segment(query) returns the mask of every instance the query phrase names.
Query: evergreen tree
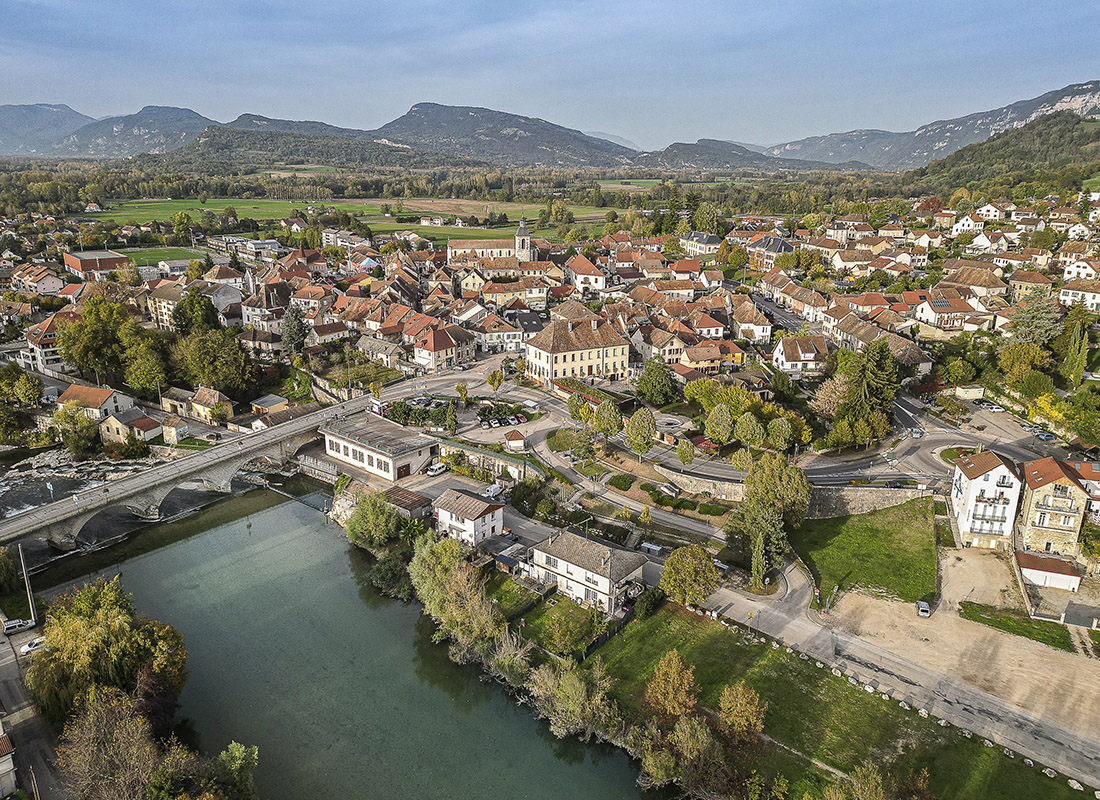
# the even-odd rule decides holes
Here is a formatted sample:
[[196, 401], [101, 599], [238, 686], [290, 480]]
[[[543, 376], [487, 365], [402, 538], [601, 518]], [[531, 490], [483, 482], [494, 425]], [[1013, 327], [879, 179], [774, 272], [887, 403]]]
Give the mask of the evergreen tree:
[[284, 314], [281, 326], [281, 335], [283, 344], [288, 351], [294, 354], [300, 353], [304, 346], [308, 332], [307, 326], [304, 322], [302, 311], [299, 305], [291, 303]]
[[1087, 367], [1088, 355], [1088, 335], [1079, 321], [1074, 327], [1070, 340], [1067, 357], [1062, 367], [1063, 373], [1067, 381], [1074, 389], [1081, 385], [1084, 373]]

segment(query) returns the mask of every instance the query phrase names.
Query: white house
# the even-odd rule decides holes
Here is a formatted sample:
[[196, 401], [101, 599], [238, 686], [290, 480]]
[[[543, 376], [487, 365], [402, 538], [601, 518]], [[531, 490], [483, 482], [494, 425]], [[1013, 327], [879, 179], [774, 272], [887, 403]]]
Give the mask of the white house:
[[73, 384], [58, 398], [58, 407], [62, 409], [67, 403], [74, 402], [84, 407], [84, 412], [89, 418], [98, 422], [104, 419], [110, 414], [127, 410], [133, 408], [135, 404], [133, 398], [115, 390], [108, 388], [90, 387]]
[[321, 426], [320, 431], [325, 439], [325, 452], [328, 457], [390, 481], [395, 481], [421, 471], [431, 462], [438, 449], [436, 441], [426, 436], [412, 433], [401, 426], [364, 412], [345, 417], [333, 416]]
[[1100, 312], [1100, 280], [1091, 280], [1077, 279], [1068, 283], [1059, 290], [1059, 303], [1065, 307], [1081, 304], [1090, 311], [1094, 313]]
[[824, 372], [828, 355], [828, 349], [824, 336], [786, 336], [776, 345], [772, 358], [773, 365], [779, 370], [797, 379], [807, 376], [820, 375]]
[[532, 569], [536, 580], [544, 584], [557, 584], [558, 591], [579, 603], [596, 607], [607, 613], [612, 613], [620, 606], [626, 586], [631, 580], [640, 579], [643, 567], [648, 560], [645, 555], [615, 547], [568, 532], [554, 534], [531, 548]]
[[1063, 280], [1068, 281], [1076, 279], [1094, 280], [1100, 277], [1100, 261], [1085, 259], [1080, 259], [1066, 264], [1063, 269]]
[[1018, 468], [1014, 461], [993, 451], [988, 450], [959, 458], [956, 462], [951, 492], [952, 511], [964, 541], [975, 547], [1010, 550], [1012, 533], [1023, 485]]
[[985, 222], [982, 218], [976, 215], [962, 216], [952, 227], [952, 236], [956, 237], [964, 233], [976, 233], [984, 230]]
[[572, 257], [566, 264], [566, 273], [568, 282], [579, 290], [596, 292], [605, 290], [608, 285], [608, 277], [588, 259], [579, 254]]
[[436, 529], [440, 534], [452, 537], [469, 546], [474, 547], [487, 538], [501, 534], [503, 527], [503, 504], [458, 489], [448, 489], [433, 502], [436, 521]]

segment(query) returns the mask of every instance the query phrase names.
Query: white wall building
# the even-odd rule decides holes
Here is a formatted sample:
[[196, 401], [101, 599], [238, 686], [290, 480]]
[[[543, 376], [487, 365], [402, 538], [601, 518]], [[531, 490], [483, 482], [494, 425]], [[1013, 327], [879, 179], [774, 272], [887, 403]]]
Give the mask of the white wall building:
[[975, 547], [1010, 550], [1013, 529], [1023, 485], [1017, 466], [1014, 461], [992, 451], [985, 451], [960, 458], [956, 461], [951, 492], [952, 512], [963, 540]]
[[559, 592], [582, 604], [594, 606], [606, 613], [611, 613], [619, 607], [627, 583], [640, 578], [643, 567], [648, 559], [642, 554], [617, 548], [567, 532], [553, 535], [531, 548], [533, 572], [536, 580], [544, 584], [556, 583]]
[[330, 458], [390, 481], [395, 481], [421, 471], [432, 461], [438, 448], [436, 440], [407, 430], [401, 426], [365, 412], [342, 418], [336, 417], [324, 423], [320, 429], [325, 439], [325, 452]]
[[489, 537], [499, 535], [503, 529], [503, 504], [466, 492], [454, 489], [448, 489], [433, 502], [436, 520], [436, 529], [438, 533], [457, 539], [464, 544], [473, 547]]

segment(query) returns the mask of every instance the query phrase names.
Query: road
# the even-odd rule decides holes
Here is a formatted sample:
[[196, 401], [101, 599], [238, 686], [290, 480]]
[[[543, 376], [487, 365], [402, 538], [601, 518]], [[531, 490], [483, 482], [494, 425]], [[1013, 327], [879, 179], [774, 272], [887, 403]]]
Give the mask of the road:
[[[42, 800], [61, 800], [67, 796], [63, 789], [60, 777], [54, 766], [56, 741], [49, 726], [43, 718], [36, 714], [23, 679], [23, 670], [16, 655], [16, 648], [41, 634], [41, 628], [3, 638], [0, 648], [0, 700], [5, 711], [4, 726], [15, 748], [15, 761], [18, 780], [29, 791], [32, 770]], [[22, 657], [24, 667], [28, 657]]]
[[782, 573], [787, 592], [777, 599], [752, 596], [730, 588], [721, 588], [708, 599], [706, 606], [857, 679], [859, 683], [891, 694], [891, 702], [905, 701], [915, 709], [925, 709], [933, 716], [970, 731], [1093, 787], [1100, 786], [1100, 761], [1096, 757], [1096, 743], [1070, 733], [1050, 721], [1037, 718], [960, 680], [920, 667], [897, 654], [875, 646], [859, 638], [824, 625], [814, 612], [807, 611], [812, 592], [808, 578], [793, 564]]

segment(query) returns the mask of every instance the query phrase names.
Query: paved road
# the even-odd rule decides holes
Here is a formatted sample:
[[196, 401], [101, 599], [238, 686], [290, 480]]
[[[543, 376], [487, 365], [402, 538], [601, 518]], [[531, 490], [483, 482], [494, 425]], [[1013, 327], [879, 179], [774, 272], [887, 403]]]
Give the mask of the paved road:
[[1039, 719], [966, 683], [916, 665], [898, 655], [821, 623], [815, 612], [807, 611], [812, 592], [808, 579], [792, 564], [782, 573], [788, 589], [780, 599], [755, 597], [729, 588], [721, 588], [705, 603], [708, 607], [779, 641], [855, 678], [863, 685], [872, 685], [878, 692], [888, 691], [895, 701], [905, 700], [915, 709], [923, 708], [936, 717], [1002, 745], [1089, 786], [1100, 787], [1100, 760], [1096, 759], [1097, 744], [1062, 729], [1051, 721]]
[[32, 769], [42, 800], [62, 800], [68, 796], [63, 790], [59, 774], [54, 767], [56, 741], [50, 728], [43, 718], [36, 714], [23, 680], [23, 673], [14, 649], [42, 633], [40, 628], [0, 639], [0, 700], [6, 713], [4, 727], [11, 737], [15, 750], [15, 759], [18, 781], [29, 790]]

